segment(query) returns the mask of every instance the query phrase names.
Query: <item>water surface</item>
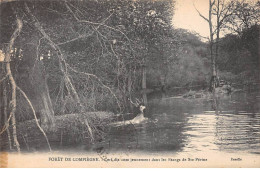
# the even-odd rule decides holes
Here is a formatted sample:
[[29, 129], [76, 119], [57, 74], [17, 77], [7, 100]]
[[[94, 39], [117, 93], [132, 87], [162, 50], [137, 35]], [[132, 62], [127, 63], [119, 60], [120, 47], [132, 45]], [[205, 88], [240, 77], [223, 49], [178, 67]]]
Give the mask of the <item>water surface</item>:
[[135, 125], [124, 125], [111, 128], [103, 141], [95, 145], [94, 149], [102, 148], [110, 152], [136, 152], [163, 153], [169, 153], [173, 154], [206, 152], [207, 153], [245, 153], [249, 154], [260, 155], [260, 102], [259, 95], [255, 93], [238, 92], [228, 96], [220, 96], [218, 103], [218, 112], [212, 111], [212, 101], [205, 99], [188, 99], [169, 97], [165, 96], [162, 98], [150, 98], [148, 102], [148, 110], [145, 115], [150, 121]]

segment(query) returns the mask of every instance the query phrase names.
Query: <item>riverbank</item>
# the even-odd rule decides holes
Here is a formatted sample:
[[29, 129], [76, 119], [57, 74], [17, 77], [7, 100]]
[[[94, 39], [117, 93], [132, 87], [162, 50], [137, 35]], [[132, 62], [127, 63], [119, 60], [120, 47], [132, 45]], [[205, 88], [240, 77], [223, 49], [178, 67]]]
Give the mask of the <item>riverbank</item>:
[[[87, 144], [96, 143], [91, 140], [88, 129], [87, 125], [85, 124], [85, 120], [87, 119], [92, 130], [94, 137], [95, 141], [101, 140], [105, 133], [106, 126], [110, 123], [115, 119], [115, 115], [110, 112], [106, 112], [100, 111], [102, 112], [88, 112], [84, 114], [67, 114], [63, 115], [55, 116], [55, 130], [51, 132], [46, 132], [46, 134], [50, 143], [51, 147], [57, 149], [60, 147], [70, 145], [72, 144], [85, 143]], [[36, 123], [35, 119], [31, 120], [24, 121], [17, 124], [17, 135], [22, 151], [26, 152], [41, 151], [49, 150], [46, 140]], [[1, 148], [9, 152], [8, 143], [8, 138], [5, 132], [1, 137]]]

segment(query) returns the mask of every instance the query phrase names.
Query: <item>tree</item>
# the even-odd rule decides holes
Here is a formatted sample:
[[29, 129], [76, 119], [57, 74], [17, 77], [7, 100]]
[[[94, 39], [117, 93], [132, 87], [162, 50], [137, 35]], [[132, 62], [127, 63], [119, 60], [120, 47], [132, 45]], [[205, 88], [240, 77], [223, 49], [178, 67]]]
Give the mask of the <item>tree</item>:
[[10, 118], [12, 123], [12, 128], [14, 145], [19, 153], [20, 151], [20, 145], [17, 139], [16, 124], [16, 120], [15, 115], [17, 102], [16, 99], [16, 92], [17, 86], [12, 73], [10, 64], [11, 60], [11, 51], [13, 48], [14, 42], [17, 37], [20, 33], [23, 25], [22, 21], [18, 18], [17, 17], [16, 24], [17, 22], [17, 27], [12, 35], [6, 51], [5, 59], [6, 65], [6, 75], [8, 78], [11, 84], [12, 90], [10, 104], [11, 102], [11, 108], [10, 112], [9, 117], [4, 126], [5, 126], [1, 131], [2, 134], [7, 128], [8, 130], [9, 122]]
[[[228, 19], [232, 16], [234, 11], [233, 7], [234, 5], [234, 1], [231, 1], [227, 3], [226, 2], [225, 0], [217, 0], [213, 6], [213, 15], [217, 16], [216, 17], [216, 24], [214, 32], [216, 34], [215, 45], [215, 62], [217, 58], [218, 60], [219, 52], [219, 46], [220, 32], [222, 31], [226, 24]], [[217, 77], [216, 84], [218, 84], [218, 76], [217, 72], [218, 72], [217, 66], [215, 66], [216, 68], [216, 75]]]
[[[115, 71], [117, 79], [117, 85], [118, 91], [120, 91], [124, 94], [126, 94], [125, 87], [127, 87], [128, 95], [131, 95], [131, 88], [132, 82], [137, 79], [132, 77], [132, 73], [139, 72], [141, 69], [141, 85], [142, 89], [146, 89], [146, 80], [147, 62], [152, 53], [149, 48], [151, 48], [156, 42], [158, 38], [165, 34], [171, 24], [170, 20], [172, 13], [172, 1], [158, 1], [154, 2], [144, 1], [109, 1], [103, 5], [109, 7], [108, 11], [112, 12], [109, 18], [106, 22], [105, 31], [101, 24], [99, 31], [103, 38], [113, 40], [112, 45], [110, 41], [107, 49], [111, 50], [108, 54], [112, 53], [117, 61], [112, 64], [118, 70]], [[80, 22], [84, 22], [84, 19], [78, 17], [73, 15]], [[120, 30], [111, 29], [106, 25], [111, 25]], [[82, 8], [77, 7], [78, 11]], [[71, 10], [70, 11], [75, 14], [76, 13]], [[110, 34], [112, 30], [113, 34]], [[105, 42], [105, 47], [107, 46]]]
[[259, 56], [258, 52], [259, 42], [259, 31], [260, 29], [258, 25], [255, 25], [248, 29], [244, 29], [240, 34], [241, 35], [235, 34], [229, 34], [220, 39], [220, 53], [219, 58], [217, 61], [219, 68], [222, 72], [228, 72], [233, 74], [232, 79], [228, 81], [234, 82], [238, 84], [253, 83], [259, 79]]
[[244, 29], [248, 29], [254, 25], [259, 25], [260, 11], [260, 1], [238, 0], [240, 1], [231, 1], [230, 6], [231, 6], [232, 14], [230, 17], [226, 18], [224, 28], [225, 29], [228, 31], [230, 31], [239, 35], [241, 35], [241, 34]]
[[[26, 38], [27, 42], [25, 43], [21, 41], [21, 38], [17, 39], [17, 41], [14, 45], [13, 49], [14, 53], [12, 55], [13, 67], [14, 71], [22, 67], [25, 69], [24, 73], [30, 73], [31, 81], [28, 76], [25, 80], [21, 79], [15, 80], [21, 88], [25, 90], [28, 95], [30, 99], [35, 99], [32, 101], [36, 103], [34, 105], [41, 116], [42, 125], [45, 130], [54, 130], [54, 124], [53, 120], [54, 116], [51, 100], [48, 96], [48, 88], [46, 82], [44, 67], [41, 63], [39, 59], [36, 58], [37, 54], [36, 49], [38, 49], [33, 46], [28, 45], [31, 44], [38, 44], [39, 39], [37, 34], [32, 34], [28, 35], [27, 31], [31, 31], [31, 29], [28, 29], [27, 25], [25, 24], [24, 28], [26, 31], [22, 31], [20, 36]], [[0, 7], [3, 9], [2, 14], [1, 32], [5, 32], [7, 36], [9, 33], [8, 26], [13, 23], [10, 22], [10, 18], [14, 18], [15, 15], [21, 14], [21, 7], [19, 3], [15, 2], [10, 2], [12, 3], [7, 3]], [[4, 42], [8, 39], [4, 35], [1, 41]], [[23, 50], [23, 58], [21, 58], [21, 54], [21, 50]], [[20, 76], [19, 73], [15, 72], [15, 76]], [[29, 86], [28, 83], [31, 83], [32, 86]], [[19, 64], [21, 67], [18, 67]], [[31, 89], [27, 88], [30, 87]]]
[[[211, 62], [211, 66], [212, 72], [211, 70], [212, 75], [210, 81], [210, 90], [212, 91], [213, 97], [213, 108], [215, 108], [216, 110], [217, 104], [216, 99], [215, 90], [217, 83], [217, 79], [216, 62], [216, 56], [214, 55], [214, 51], [213, 47], [214, 43], [214, 27], [212, 19], [213, 15], [213, 12], [214, 6], [216, 2], [215, 0], [209, 0], [208, 18], [204, 16], [196, 9], [198, 13], [204, 20], [208, 22], [209, 26], [209, 44], [210, 54]], [[216, 1], [219, 2], [219, 0]], [[220, 26], [218, 25], [217, 25], [218, 27]], [[195, 5], [194, 6], [195, 8]]]

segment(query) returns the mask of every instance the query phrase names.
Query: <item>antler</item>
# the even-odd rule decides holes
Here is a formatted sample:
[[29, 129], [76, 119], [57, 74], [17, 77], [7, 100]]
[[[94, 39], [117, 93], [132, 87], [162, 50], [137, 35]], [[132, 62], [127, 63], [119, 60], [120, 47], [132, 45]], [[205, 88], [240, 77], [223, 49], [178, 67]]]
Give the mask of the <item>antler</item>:
[[142, 102], [142, 99], [141, 101], [137, 98], [135, 98], [135, 102], [136, 100], [135, 104], [131, 99], [132, 98], [128, 98], [129, 100], [134, 106], [138, 107]]
[[139, 104], [142, 102], [140, 100], [136, 98], [136, 102]]
[[138, 105], [138, 104], [133, 102], [130, 97], [129, 99], [128, 97], [128, 99], [131, 103], [132, 104], [137, 107]]

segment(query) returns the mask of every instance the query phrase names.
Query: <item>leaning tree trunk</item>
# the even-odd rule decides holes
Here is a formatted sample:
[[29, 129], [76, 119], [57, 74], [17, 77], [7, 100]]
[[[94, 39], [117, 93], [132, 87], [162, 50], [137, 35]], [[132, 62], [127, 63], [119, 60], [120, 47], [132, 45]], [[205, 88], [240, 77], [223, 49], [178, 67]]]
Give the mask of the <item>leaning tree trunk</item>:
[[[70, 74], [67, 71], [67, 65], [68, 65], [62, 52], [60, 48], [56, 43], [52, 41], [51, 37], [46, 33], [37, 19], [31, 12], [31, 11], [26, 3], [25, 2], [25, 6], [26, 10], [31, 18], [33, 22], [35, 27], [48, 42], [48, 43], [57, 53], [57, 54], [59, 61], [59, 68], [63, 74], [64, 81], [67, 89], [71, 92], [75, 99], [78, 105], [79, 105], [80, 113], [85, 113], [85, 111], [84, 107], [74, 86], [70, 78]], [[88, 118], [84, 118], [81, 120], [84, 120], [89, 132], [91, 140], [94, 140], [93, 132]]]
[[32, 72], [32, 82], [34, 89], [34, 90], [36, 93], [36, 97], [35, 97], [37, 104], [34, 104], [38, 106], [38, 111], [40, 116], [40, 120], [41, 126], [45, 131], [52, 131], [55, 129], [54, 116], [54, 112], [52, 102], [49, 93], [49, 89], [47, 83], [47, 75], [45, 71], [45, 68], [42, 60], [36, 59], [35, 64], [35, 66]]
[[13, 139], [14, 145], [16, 148], [17, 152], [20, 152], [20, 145], [17, 139], [16, 122], [15, 114], [16, 110], [17, 101], [16, 100], [16, 83], [13, 76], [11, 69], [11, 64], [10, 66], [11, 58], [11, 52], [13, 48], [14, 42], [17, 37], [19, 34], [22, 28], [23, 23], [21, 22], [23, 21], [17, 18], [17, 27], [14, 32], [11, 38], [7, 48], [5, 57], [6, 67], [6, 73], [8, 77], [12, 88], [11, 91], [10, 114], [13, 131], [12, 130], [13, 135]]
[[28, 73], [28, 76], [24, 78], [19, 80], [19, 87], [23, 90], [30, 100], [37, 114], [40, 119], [40, 124], [44, 131], [46, 132], [55, 130], [54, 116], [54, 112], [52, 102], [50, 98], [48, 85], [47, 82], [47, 71], [46, 73], [43, 60], [40, 60], [40, 55], [37, 47], [39, 47], [41, 38], [37, 32], [33, 32], [30, 36], [26, 38], [28, 45], [23, 47], [23, 63], [20, 64], [20, 67], [23, 68], [22, 73]]

